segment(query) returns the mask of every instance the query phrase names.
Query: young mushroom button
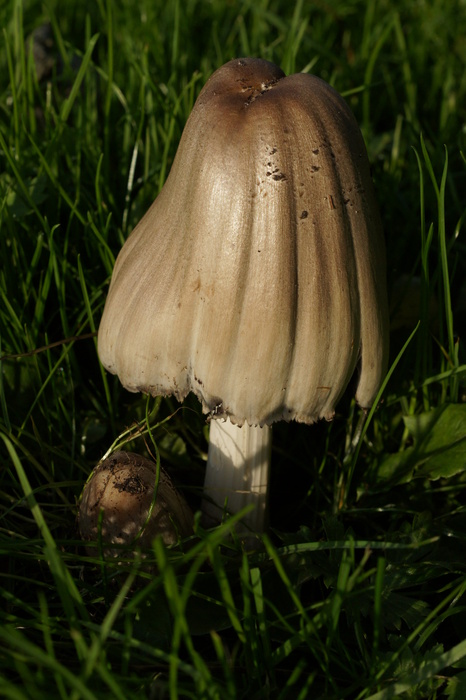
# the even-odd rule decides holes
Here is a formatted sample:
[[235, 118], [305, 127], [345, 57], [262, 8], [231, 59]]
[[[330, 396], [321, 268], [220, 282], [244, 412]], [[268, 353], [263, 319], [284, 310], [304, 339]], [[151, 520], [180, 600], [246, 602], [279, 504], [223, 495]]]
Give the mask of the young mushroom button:
[[383, 234], [363, 139], [352, 113], [340, 95], [320, 78], [306, 74], [285, 75], [278, 66], [256, 58], [233, 59], [213, 74], [203, 88], [188, 119], [170, 173], [161, 192], [123, 246], [116, 263], [97, 339], [101, 362], [130, 390], [184, 398], [193, 391], [212, 418], [203, 507], [208, 520], [220, 520], [224, 507], [233, 512], [251, 502], [256, 506], [244, 520], [246, 526], [260, 532], [265, 524], [272, 422], [282, 420], [312, 423], [320, 419], [332, 419], [336, 405], [359, 362], [356, 398], [361, 407], [371, 406], [387, 368], [388, 331]]

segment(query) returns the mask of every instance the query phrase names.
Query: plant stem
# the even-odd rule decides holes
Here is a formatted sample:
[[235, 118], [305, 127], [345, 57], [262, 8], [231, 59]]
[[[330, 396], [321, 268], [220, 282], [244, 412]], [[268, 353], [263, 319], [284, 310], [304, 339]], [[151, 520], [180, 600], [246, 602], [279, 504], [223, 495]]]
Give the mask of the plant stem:
[[237, 513], [243, 508], [251, 504], [255, 506], [254, 510], [246, 514], [242, 522], [246, 529], [261, 533], [266, 525], [267, 507], [267, 493], [271, 456], [272, 429], [268, 426], [261, 427], [244, 424], [241, 428], [229, 421], [212, 420], [210, 427], [210, 439], [204, 489], [205, 497], [202, 507], [206, 524], [210, 525], [220, 522], [223, 512]]

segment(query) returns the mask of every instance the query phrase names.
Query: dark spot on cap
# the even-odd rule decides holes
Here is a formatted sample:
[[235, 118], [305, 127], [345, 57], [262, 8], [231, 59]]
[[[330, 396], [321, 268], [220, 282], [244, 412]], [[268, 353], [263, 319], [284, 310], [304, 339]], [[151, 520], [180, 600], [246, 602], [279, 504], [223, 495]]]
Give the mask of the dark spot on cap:
[[308, 211], [304, 210], [303, 210], [300, 216], [300, 219], [306, 219], [308, 216]]
[[120, 493], [123, 492], [134, 494], [144, 493], [146, 490], [146, 486], [143, 481], [139, 476], [130, 476], [121, 483], [116, 483], [114, 486]]

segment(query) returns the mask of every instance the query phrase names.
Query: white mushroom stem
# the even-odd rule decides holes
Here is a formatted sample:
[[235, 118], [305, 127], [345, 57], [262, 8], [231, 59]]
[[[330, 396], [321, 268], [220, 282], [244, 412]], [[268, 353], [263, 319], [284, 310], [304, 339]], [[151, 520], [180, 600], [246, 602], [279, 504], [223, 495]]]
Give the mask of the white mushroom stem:
[[212, 420], [210, 426], [210, 439], [204, 489], [205, 498], [202, 505], [205, 523], [209, 525], [220, 522], [224, 512], [237, 513], [247, 505], [254, 504], [254, 509], [244, 517], [242, 522], [247, 530], [254, 532], [263, 532], [266, 523], [267, 495], [271, 456], [272, 430], [269, 426], [259, 427], [244, 423], [242, 427], [233, 424], [228, 420]]

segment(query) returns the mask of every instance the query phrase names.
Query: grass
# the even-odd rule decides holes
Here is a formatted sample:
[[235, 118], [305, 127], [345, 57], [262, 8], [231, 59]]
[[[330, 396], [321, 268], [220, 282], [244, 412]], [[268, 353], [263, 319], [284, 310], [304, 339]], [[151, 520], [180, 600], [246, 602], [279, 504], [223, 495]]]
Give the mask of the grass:
[[[462, 0], [371, 0], [284, 3], [280, 0], [139, 2], [100, 0], [96, 3], [6, 0], [0, 8], [2, 38], [0, 92], [0, 452], [0, 695], [7, 698], [314, 698], [364, 700], [443, 698], [459, 700], [466, 695], [466, 533], [465, 272], [466, 6]], [[286, 72], [311, 71], [328, 81], [346, 97], [361, 126], [366, 141], [387, 238], [389, 288], [392, 292], [391, 370], [378, 404], [362, 424], [349, 387], [333, 422], [310, 427], [279, 423], [275, 429], [271, 494], [271, 527], [259, 552], [245, 553], [232, 534], [234, 518], [206, 533], [197, 521], [195, 536], [169, 550], [156, 540], [147, 560], [123, 558], [117, 563], [85, 554], [75, 524], [77, 498], [95, 463], [116, 444], [146, 454], [156, 444], [161, 460], [196, 511], [199, 505], [206, 454], [206, 425], [195, 400], [176, 402], [130, 395], [100, 367], [94, 341], [115, 257], [124, 240], [164, 184], [185, 122], [201, 87], [213, 70], [238, 55], [257, 55], [280, 64]], [[31, 31], [49, 21], [51, 42], [40, 80], [28, 48]], [[401, 319], [399, 286], [407, 290], [408, 310]]]

